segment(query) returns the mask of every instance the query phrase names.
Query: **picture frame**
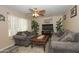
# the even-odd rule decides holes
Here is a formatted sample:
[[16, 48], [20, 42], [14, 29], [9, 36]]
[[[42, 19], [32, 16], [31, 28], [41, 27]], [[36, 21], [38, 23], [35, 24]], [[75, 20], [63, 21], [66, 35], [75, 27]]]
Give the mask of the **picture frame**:
[[66, 15], [64, 15], [63, 18], [63, 20], [66, 20]]
[[76, 5], [70, 10], [71, 13], [71, 17], [70, 15], [71, 18], [77, 15], [77, 5]]
[[1, 14], [0, 15], [0, 21], [5, 21], [5, 16]]

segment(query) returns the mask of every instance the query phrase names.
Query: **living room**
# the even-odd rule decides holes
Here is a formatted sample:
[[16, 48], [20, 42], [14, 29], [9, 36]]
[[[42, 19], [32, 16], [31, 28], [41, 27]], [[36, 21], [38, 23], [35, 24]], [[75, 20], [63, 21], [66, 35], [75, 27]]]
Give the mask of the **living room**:
[[[57, 42], [56, 43], [53, 41], [54, 43], [51, 44], [54, 44], [52, 45], [53, 47], [52, 47], [52, 51], [51, 51], [51, 47], [49, 47], [50, 46], [50, 44], [54, 38], [54, 37], [52, 37], [55, 34], [55, 35], [62, 35], [63, 36], [64, 34], [63, 35], [61, 33], [57, 34], [58, 31], [57, 31], [57, 27], [58, 26], [57, 23], [60, 20], [62, 24], [62, 28], [63, 28], [62, 31], [65, 31], [68, 30], [68, 31], [71, 31], [75, 33], [79, 33], [79, 28], [78, 25], [79, 25], [79, 23], [78, 23], [79, 12], [78, 11], [79, 11], [79, 6], [78, 5], [42, 5], [40, 6], [40, 5], [10, 5], [8, 6], [8, 5], [5, 5], [5, 6], [0, 6], [0, 14], [1, 14], [1, 16], [3, 16], [4, 19], [3, 19], [0, 21], [0, 27], [1, 29], [0, 29], [0, 50], [1, 52], [6, 52], [7, 51], [6, 49], [8, 49], [9, 47], [14, 47], [14, 49], [17, 49], [18, 47], [14, 47], [14, 46], [16, 42], [15, 42], [15, 40], [14, 40], [13, 36], [15, 36], [18, 32], [20, 32], [20, 31], [28, 31], [28, 32], [32, 32], [33, 31], [32, 29], [31, 26], [32, 25], [31, 23], [33, 19], [39, 26], [37, 26], [37, 28], [33, 34], [35, 33], [35, 36], [36, 36], [36, 34], [41, 35], [44, 33], [44, 34], [48, 34], [48, 36], [51, 35], [51, 37], [49, 37], [48, 41], [47, 41], [46, 48], [44, 48], [46, 51], [45, 51], [46, 53], [53, 53], [53, 49], [55, 48], [55, 46], [58, 47], [59, 43], [57, 44]], [[44, 53], [43, 49], [40, 46], [35, 46], [33, 48], [31, 48], [31, 45], [29, 45], [29, 47], [27, 46], [25, 47], [25, 46], [20, 46], [21, 48], [20, 48], [20, 52], [22, 52], [22, 53], [27, 53], [28, 52], [28, 53], [32, 53], [32, 52], [35, 53], [36, 52], [36, 53]], [[38, 11], [43, 10], [43, 12], [41, 12], [42, 14], [41, 14], [38, 12], [38, 14], [40, 14], [39, 16], [37, 16], [35, 15], [33, 16], [33, 14], [32, 13], [37, 13], [34, 10], [38, 10]], [[78, 47], [76, 48], [76, 46], [75, 47], [68, 48], [68, 51], [67, 52], [70, 52], [70, 50], [76, 49], [76, 52], [79, 52], [78, 50]], [[46, 30], [45, 33], [43, 32], [43, 28], [42, 28], [44, 24], [48, 24], [43, 27], [45, 28], [45, 26], [48, 26], [46, 29], [44, 29], [44, 30]], [[60, 45], [63, 44], [64, 46], [65, 46], [66, 49], [68, 45], [66, 44], [64, 45], [64, 43], [67, 43], [68, 42], [60, 43]], [[58, 48], [59, 50], [56, 50], [60, 52], [62, 49], [65, 49], [62, 47], [62, 49], [60, 50], [60, 48]], [[52, 25], [52, 28], [50, 28], [51, 26], [49, 26], [49, 24], [54, 24]], [[72, 46], [72, 43], [68, 43], [68, 44], [71, 44], [69, 47]], [[48, 28], [50, 31], [47, 30]], [[38, 27], [39, 27], [39, 30], [38, 30]], [[18, 44], [21, 44], [20, 42]], [[21, 50], [24, 50], [24, 51], [21, 51]], [[51, 41], [50, 43], [49, 40]], [[9, 49], [10, 50], [13, 48]], [[10, 54], [11, 52], [9, 51]], [[46, 31], [48, 31], [47, 33]], [[50, 38], [52, 39], [50, 40]], [[75, 46], [76, 44], [74, 44]], [[59, 46], [59, 47], [61, 47], [61, 46]], [[4, 51], [5, 49], [6, 51]], [[33, 8], [35, 8], [33, 9]], [[11, 19], [13, 19], [11, 20]], [[63, 29], [65, 29], [63, 30]], [[37, 33], [36, 32], [37, 31]], [[55, 39], [57, 39], [55, 38]], [[69, 41], [69, 42], [71, 42]], [[24, 44], [22, 43], [22, 44]], [[71, 48], [73, 48], [71, 49]], [[33, 49], [35, 49], [33, 50]], [[75, 52], [75, 50], [74, 51]], [[61, 25], [60, 25], [61, 26]], [[34, 26], [33, 26], [34, 27]], [[50, 29], [49, 28], [50, 28]], [[37, 30], [38, 30], [38, 31]], [[24, 35], [24, 34], [23, 35]], [[30, 36], [31, 36], [31, 35]], [[46, 36], [47, 37], [47, 36]], [[47, 40], [47, 39], [46, 39]], [[27, 42], [28, 43], [28, 42]], [[25, 43], [26, 44], [26, 43]], [[53, 45], [54, 45], [54, 46]], [[49, 48], [50, 48], [50, 49]], [[60, 51], [59, 50], [60, 50]], [[17, 52], [16, 53], [17, 53]]]

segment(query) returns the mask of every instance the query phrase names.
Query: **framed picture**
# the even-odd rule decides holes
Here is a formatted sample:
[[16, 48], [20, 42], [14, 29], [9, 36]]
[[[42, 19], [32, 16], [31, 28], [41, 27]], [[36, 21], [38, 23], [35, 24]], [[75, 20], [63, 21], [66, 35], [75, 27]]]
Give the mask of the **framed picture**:
[[76, 5], [70, 10], [71, 13], [71, 17], [70, 15], [71, 18], [77, 15], [77, 5]]
[[64, 15], [63, 18], [63, 20], [66, 20], [66, 15]]
[[0, 21], [5, 21], [5, 15], [4, 17], [1, 13], [0, 15]]

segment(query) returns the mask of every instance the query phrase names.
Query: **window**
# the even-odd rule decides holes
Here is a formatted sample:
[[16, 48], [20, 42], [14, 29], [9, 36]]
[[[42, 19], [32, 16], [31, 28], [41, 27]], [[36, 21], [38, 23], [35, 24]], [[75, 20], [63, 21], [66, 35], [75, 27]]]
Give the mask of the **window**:
[[28, 23], [27, 25], [28, 21], [27, 19], [20, 18], [12, 15], [8, 15], [8, 19], [9, 31], [9, 36], [12, 36], [16, 34], [17, 32], [22, 31], [26, 31], [28, 28]]
[[19, 21], [18, 27], [18, 31], [26, 31], [28, 28], [27, 24], [27, 20], [23, 19], [19, 19], [18, 23]]

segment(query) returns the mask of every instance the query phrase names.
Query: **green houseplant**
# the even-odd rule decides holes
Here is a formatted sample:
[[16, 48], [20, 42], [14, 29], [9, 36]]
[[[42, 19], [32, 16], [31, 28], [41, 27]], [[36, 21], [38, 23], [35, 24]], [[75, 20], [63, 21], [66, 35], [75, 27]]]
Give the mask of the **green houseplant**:
[[59, 19], [56, 23], [58, 23], [55, 25], [57, 25], [56, 29], [57, 29], [58, 36], [61, 36], [62, 35], [64, 31], [62, 22], [63, 22], [60, 17], [60, 21]]
[[37, 22], [34, 20], [32, 20], [32, 26], [31, 24], [32, 29], [36, 36], [37, 35], [38, 35], [39, 26]]

